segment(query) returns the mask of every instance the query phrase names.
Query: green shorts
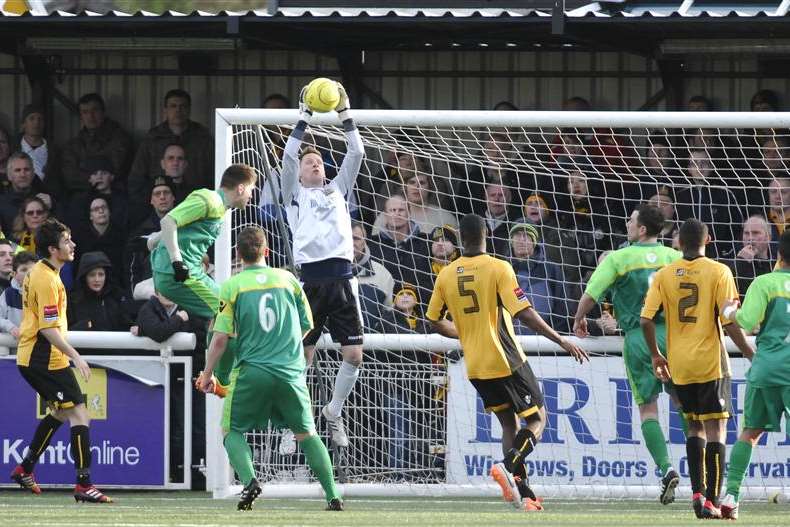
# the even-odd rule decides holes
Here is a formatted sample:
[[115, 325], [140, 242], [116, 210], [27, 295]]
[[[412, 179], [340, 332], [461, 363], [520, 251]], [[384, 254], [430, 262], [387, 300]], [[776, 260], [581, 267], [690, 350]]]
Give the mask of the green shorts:
[[265, 430], [270, 423], [276, 427], [285, 427], [296, 433], [315, 434], [315, 427], [310, 396], [304, 378], [298, 381], [286, 381], [259, 367], [243, 364], [233, 370], [230, 377], [230, 388], [224, 402], [221, 426], [224, 432], [235, 431], [243, 433], [253, 430]]
[[155, 290], [160, 293], [191, 315], [204, 318], [213, 319], [219, 309], [219, 287], [211, 277], [205, 274], [193, 274], [190, 270], [190, 277], [184, 282], [175, 282], [172, 273], [164, 273], [154, 270], [153, 274]]
[[782, 415], [790, 419], [790, 386], [756, 387], [747, 382], [747, 387], [744, 405], [744, 428], [764, 430], [770, 432], [780, 432]]
[[[654, 401], [663, 390], [663, 384], [654, 374], [652, 364], [652, 357], [645, 340], [641, 328], [636, 328], [625, 333], [623, 355], [626, 372], [636, 403], [640, 405]], [[664, 324], [656, 324], [656, 337], [659, 350], [662, 354], [666, 354], [666, 332]]]

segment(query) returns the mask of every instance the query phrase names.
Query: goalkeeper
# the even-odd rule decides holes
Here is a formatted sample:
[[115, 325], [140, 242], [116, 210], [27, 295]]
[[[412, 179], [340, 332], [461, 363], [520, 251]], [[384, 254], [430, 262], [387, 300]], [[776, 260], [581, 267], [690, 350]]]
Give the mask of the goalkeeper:
[[[212, 278], [203, 270], [202, 259], [218, 236], [226, 211], [230, 208], [243, 208], [248, 204], [258, 176], [252, 167], [240, 163], [228, 167], [224, 172], [218, 190], [200, 189], [191, 192], [186, 199], [161, 219], [161, 231], [147, 236], [147, 245], [151, 253], [151, 263], [156, 291], [181, 307], [191, 315], [212, 320], [219, 310], [219, 288]], [[228, 385], [228, 375], [233, 359], [229, 353], [228, 358], [218, 372], [221, 385]]]
[[281, 178], [283, 201], [287, 207], [288, 218], [293, 237], [293, 253], [311, 308], [315, 327], [304, 337], [306, 363], [311, 364], [316, 344], [326, 324], [333, 339], [340, 343], [343, 360], [337, 373], [331, 401], [321, 410], [331, 431], [332, 441], [338, 447], [348, 447], [348, 440], [341, 415], [344, 402], [351, 392], [357, 380], [362, 360], [363, 329], [356, 282], [352, 270], [354, 255], [352, 230], [348, 201], [356, 180], [364, 155], [361, 137], [349, 113], [349, 99], [342, 85], [338, 85], [341, 99], [335, 109], [343, 125], [348, 145], [348, 150], [336, 177], [330, 182], [326, 182], [323, 159], [318, 151], [310, 146], [299, 151], [312, 112], [300, 101], [300, 118], [286, 144]]
[[250, 510], [254, 501], [261, 492], [260, 484], [255, 478], [252, 455], [244, 434], [252, 429], [266, 430], [269, 424], [287, 426], [295, 434], [308, 463], [320, 482], [328, 503], [327, 510], [343, 511], [343, 503], [335, 483], [331, 462], [326, 448], [316, 432], [306, 380], [302, 336], [313, 327], [309, 304], [299, 282], [290, 272], [265, 266], [266, 236], [262, 229], [249, 226], [238, 235], [237, 250], [243, 264], [243, 270], [222, 284], [220, 295], [222, 308], [216, 319], [205, 370], [198, 380], [199, 388], [208, 394], [213, 391], [212, 371], [225, 352], [230, 336], [237, 340], [236, 363], [232, 372], [229, 393], [224, 403], [222, 422], [224, 445], [231, 463], [244, 487], [238, 505], [238, 510]]

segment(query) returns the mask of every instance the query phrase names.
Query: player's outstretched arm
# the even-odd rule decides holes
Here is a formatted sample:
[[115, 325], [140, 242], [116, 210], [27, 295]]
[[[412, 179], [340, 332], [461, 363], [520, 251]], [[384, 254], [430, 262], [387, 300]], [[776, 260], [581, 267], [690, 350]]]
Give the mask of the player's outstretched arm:
[[283, 200], [286, 205], [290, 204], [298, 190], [299, 184], [299, 153], [306, 130], [312, 114], [303, 99], [305, 91], [304, 87], [300, 93], [299, 108], [299, 118], [286, 143], [283, 153], [282, 168], [280, 176], [281, 189]]
[[586, 351], [575, 344], [563, 338], [552, 328], [546, 323], [535, 309], [531, 307], [527, 307], [516, 314], [517, 318], [535, 332], [558, 344], [576, 360], [582, 365], [585, 360], [589, 361], [589, 357]]
[[342, 84], [338, 83], [338, 87], [340, 92], [340, 100], [335, 109], [343, 125], [347, 142], [347, 151], [337, 175], [334, 180], [343, 195], [347, 195], [354, 187], [364, 156], [364, 149], [360, 134], [350, 114], [350, 102], [347, 94]]

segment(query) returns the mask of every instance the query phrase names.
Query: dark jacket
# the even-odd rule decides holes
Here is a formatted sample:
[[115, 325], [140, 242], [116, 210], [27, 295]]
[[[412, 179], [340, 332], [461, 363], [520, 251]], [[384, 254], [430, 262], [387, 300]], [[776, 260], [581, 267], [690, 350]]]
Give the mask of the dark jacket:
[[150, 261], [150, 252], [137, 240], [141, 237], [160, 230], [160, 218], [152, 209], [149, 216], [135, 228], [132, 231], [125, 244], [124, 251], [123, 283], [129, 285], [129, 292], [133, 291], [135, 285], [144, 280], [152, 277], [152, 271]]
[[111, 161], [115, 174], [114, 186], [125, 187], [126, 179], [133, 151], [131, 136], [114, 120], [105, 117], [103, 124], [95, 130], [89, 130], [83, 127], [76, 136], [72, 138], [62, 147], [62, 176], [65, 195], [89, 191], [90, 187], [87, 176], [83, 175], [80, 170], [80, 165], [82, 161], [90, 157], [106, 157]]
[[735, 278], [738, 291], [742, 300], [752, 282], [757, 276], [771, 272], [774, 269], [775, 259], [769, 256], [769, 259], [764, 259], [756, 258], [750, 261], [738, 258], [721, 261], [729, 266]]
[[[512, 259], [511, 263], [516, 274], [519, 286], [529, 299], [532, 306], [550, 326], [560, 333], [568, 330], [567, 318], [568, 312], [565, 302], [567, 295], [564, 288], [565, 282], [559, 265], [548, 261], [544, 257], [542, 248], [539, 244], [532, 256], [527, 259]], [[515, 328], [518, 334], [534, 334], [534, 332], [519, 322]]]
[[178, 332], [186, 331], [190, 331], [190, 321], [185, 321], [176, 315], [178, 307], [169, 316], [168, 312], [156, 296], [152, 296], [140, 309], [137, 317], [138, 335], [148, 337], [157, 342], [163, 342]]
[[131, 202], [137, 204], [148, 204], [151, 181], [162, 172], [160, 161], [168, 144], [177, 143], [184, 147], [188, 163], [188, 167], [184, 177], [186, 187], [189, 192], [202, 187], [214, 188], [214, 142], [208, 129], [202, 125], [190, 120], [188, 126], [180, 136], [174, 134], [170, 129], [167, 122], [163, 122], [149, 130], [139, 147], [129, 174], [128, 185]]
[[109, 194], [102, 194], [92, 191], [78, 194], [61, 204], [61, 216], [64, 222], [74, 229], [82, 226], [89, 222], [90, 208], [91, 202], [97, 198], [104, 198], [108, 202], [110, 209], [111, 223], [121, 226], [125, 228], [128, 224], [129, 209], [127, 193], [118, 190], [114, 190]]
[[[67, 309], [67, 317], [69, 324], [69, 329], [88, 331], [121, 331], [128, 330], [132, 321], [125, 309], [126, 298], [121, 290], [111, 282], [111, 270], [112, 266], [106, 255], [100, 252], [90, 252], [84, 254], [79, 264], [75, 289], [69, 295]], [[97, 268], [104, 268], [107, 274], [104, 287], [97, 293], [88, 288], [85, 280], [89, 272]]]
[[706, 224], [712, 239], [711, 249], [706, 256], [713, 258], [733, 258], [737, 252], [738, 236], [744, 218], [741, 208], [742, 204], [730, 190], [722, 187], [714, 187], [707, 185], [698, 185], [675, 192], [677, 219], [681, 222], [692, 217]]
[[487, 248], [487, 252], [493, 256], [503, 259], [508, 258], [510, 253], [510, 230], [516, 222], [521, 216], [519, 209], [515, 207], [508, 207], [504, 216], [500, 221], [492, 220], [484, 211], [483, 216], [488, 227]]
[[421, 303], [427, 303], [433, 288], [433, 275], [430, 264], [430, 248], [428, 239], [421, 233], [416, 225], [412, 224], [411, 234], [401, 242], [396, 242], [385, 228], [379, 234], [371, 237], [368, 244], [372, 258], [382, 264], [392, 275], [396, 283], [403, 284], [410, 284], [417, 287]]
[[[105, 254], [118, 274], [121, 275], [124, 267], [123, 253], [127, 237], [125, 229], [110, 221], [109, 227], [103, 234], [99, 234], [90, 223], [81, 223], [78, 228], [72, 230], [74, 240], [76, 244], [76, 260], [81, 262], [82, 256], [87, 253], [99, 251]], [[113, 272], [113, 283], [119, 286], [124, 285], [124, 276], [116, 276]]]

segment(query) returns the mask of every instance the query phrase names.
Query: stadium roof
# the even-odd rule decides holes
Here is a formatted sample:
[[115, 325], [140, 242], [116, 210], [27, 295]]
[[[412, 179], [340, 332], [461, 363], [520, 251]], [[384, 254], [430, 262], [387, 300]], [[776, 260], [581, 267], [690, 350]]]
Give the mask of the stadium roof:
[[487, 49], [581, 46], [585, 49], [615, 49], [652, 55], [666, 39], [754, 39], [764, 44], [772, 39], [790, 38], [790, 0], [729, 2], [725, 0], [609, 0], [590, 3], [576, 0], [564, 0], [564, 17], [554, 7], [554, 0], [490, 0], [420, 1], [421, 8], [405, 7], [416, 3], [402, 1], [271, 0], [269, 9], [240, 12], [146, 12], [128, 13], [117, 11], [72, 13], [58, 10], [47, 14], [0, 14], [0, 46], [9, 51], [34, 38], [103, 39], [134, 39], [178, 37], [188, 39], [227, 39], [251, 48], [320, 50], [365, 49]]

